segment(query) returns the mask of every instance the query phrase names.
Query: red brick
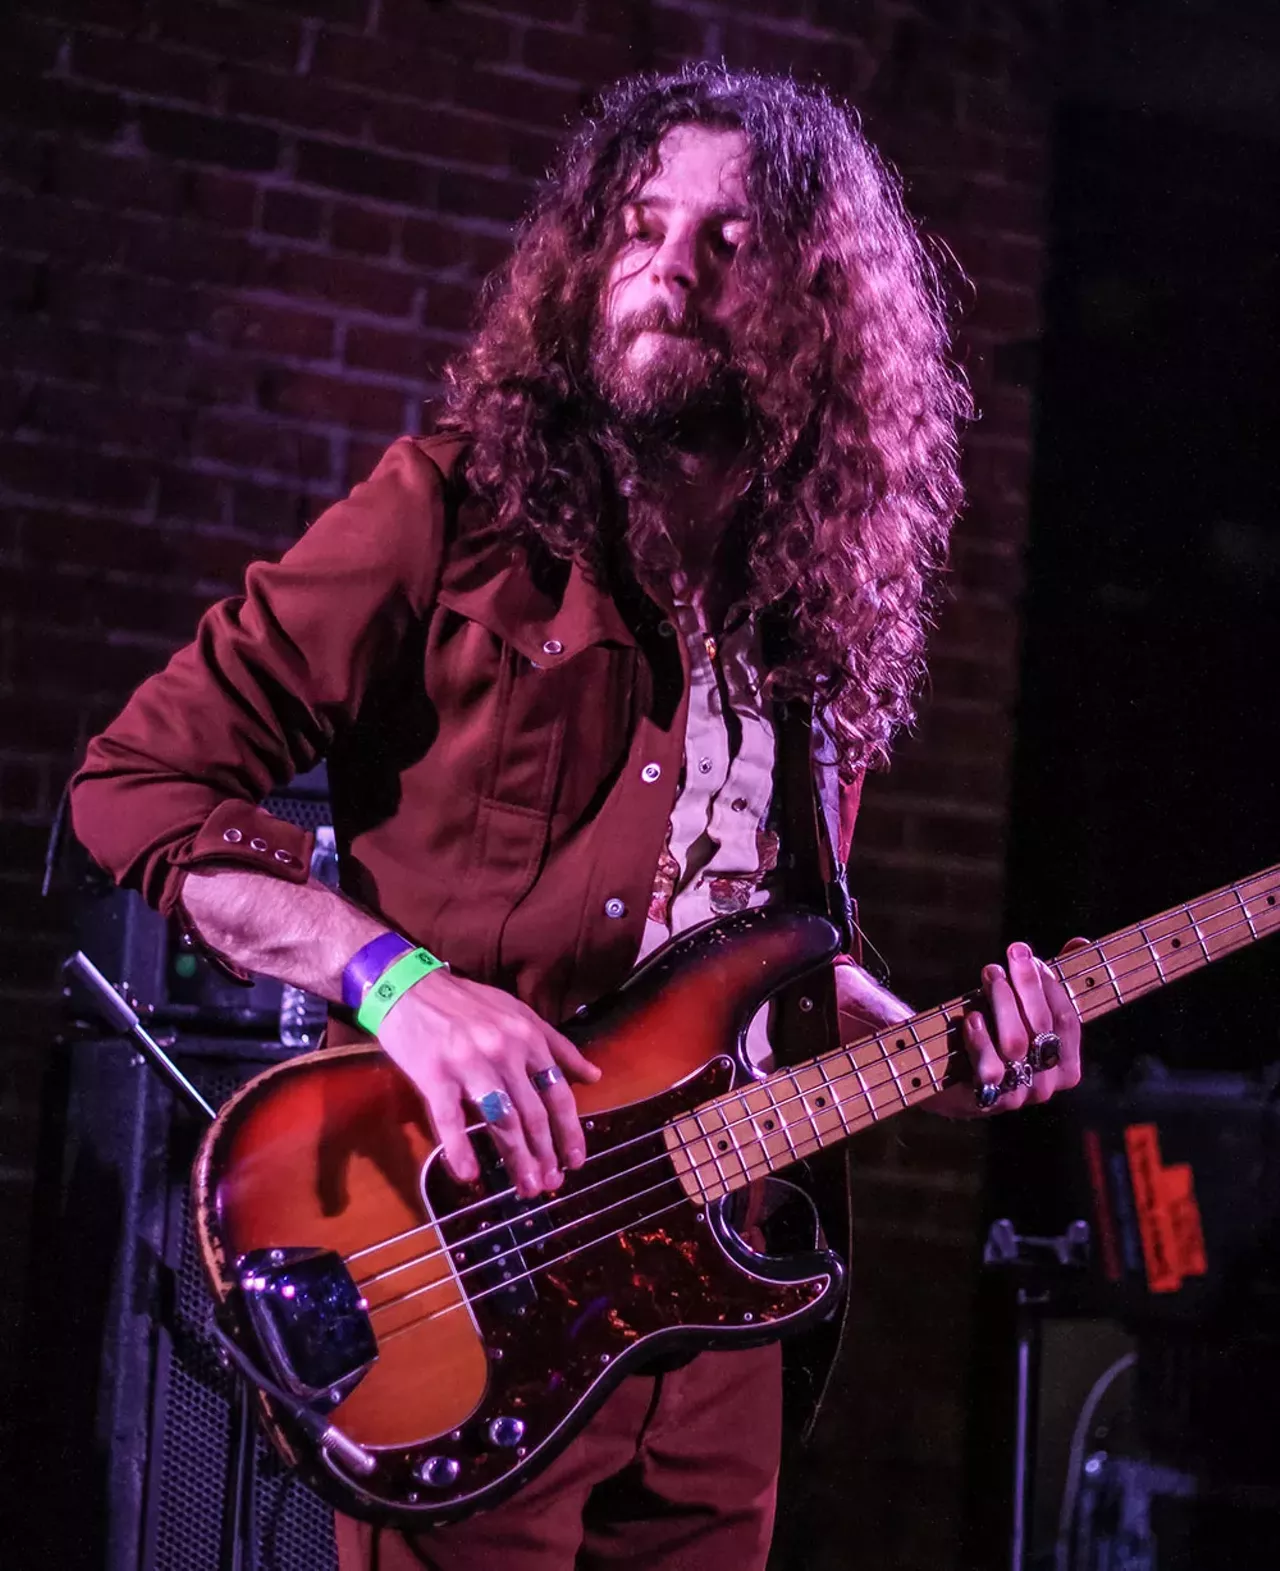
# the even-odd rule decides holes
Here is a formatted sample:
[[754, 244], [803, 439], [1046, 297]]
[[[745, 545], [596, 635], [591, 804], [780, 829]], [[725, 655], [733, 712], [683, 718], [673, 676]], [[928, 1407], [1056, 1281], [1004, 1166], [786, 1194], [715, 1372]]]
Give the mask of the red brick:
[[236, 527], [253, 535], [276, 550], [281, 550], [300, 536], [307, 524], [316, 517], [326, 504], [324, 500], [295, 485], [270, 486], [238, 481], [231, 487], [231, 511]]
[[103, 451], [122, 449], [151, 457], [156, 451], [172, 451], [180, 447], [185, 437], [185, 413], [178, 408], [120, 395], [107, 388], [80, 389], [46, 383], [36, 389], [25, 423], [45, 436], [72, 441]]
[[532, 205], [534, 192], [529, 184], [512, 180], [500, 180], [446, 170], [440, 173], [438, 185], [438, 207], [441, 212], [514, 223], [523, 217]]
[[335, 248], [368, 256], [387, 256], [394, 244], [398, 220], [389, 215], [346, 203], [335, 203], [330, 232], [330, 241]]
[[35, 261], [14, 257], [0, 257], [0, 303], [6, 310], [23, 312], [33, 310], [44, 292], [46, 273], [44, 265]]
[[513, 49], [513, 28], [505, 18], [483, 12], [451, 6], [424, 7], [415, 0], [381, 0], [378, 33], [394, 46], [470, 60], [510, 61]]
[[265, 72], [244, 67], [233, 70], [228, 80], [227, 105], [230, 114], [272, 121], [295, 127], [358, 139], [363, 137], [369, 112], [369, 100], [366, 94], [347, 91], [313, 79], [290, 74]]
[[353, 324], [347, 331], [344, 357], [347, 364], [356, 369], [376, 371], [413, 380], [431, 380], [437, 376], [445, 359], [457, 350], [457, 345], [426, 334], [387, 331], [362, 324]]
[[69, 68], [73, 77], [160, 99], [177, 99], [203, 105], [212, 102], [216, 73], [212, 63], [191, 54], [150, 44], [134, 35], [126, 38], [80, 31], [73, 35]]
[[465, 233], [449, 223], [409, 217], [405, 219], [402, 234], [402, 248], [406, 260], [411, 263], [443, 270], [457, 266], [467, 254], [469, 242]]
[[1003, 185], [984, 185], [971, 185], [964, 193], [962, 210], [964, 221], [976, 229], [1008, 234], [1035, 237], [1042, 233], [1044, 224], [1044, 202], [1041, 193]]
[[637, 49], [633, 36], [608, 36], [600, 34], [582, 34], [534, 26], [525, 33], [522, 55], [525, 65], [539, 74], [558, 77], [599, 87], [642, 67], [647, 63]]
[[136, 156], [118, 156], [92, 147], [67, 141], [59, 144], [55, 156], [53, 187], [58, 195], [102, 207], [167, 215], [175, 213], [180, 209], [181, 173], [154, 159]]
[[174, 341], [150, 342], [126, 340], [118, 347], [116, 380], [121, 391], [138, 396], [166, 398], [196, 406], [250, 404], [254, 397], [255, 371], [252, 362], [245, 357], [197, 348]]
[[546, 133], [533, 132], [527, 128], [519, 131], [508, 130], [510, 166], [513, 173], [540, 182], [556, 165], [564, 137]]
[[261, 399], [264, 410], [301, 419], [398, 434], [404, 428], [405, 394], [399, 390], [376, 384], [360, 383], [310, 372], [272, 371], [263, 381]]
[[[92, 694], [129, 692], [158, 668], [164, 657], [152, 647], [59, 628], [53, 629], [42, 625], [16, 627], [14, 641], [14, 682], [26, 690], [61, 693], [75, 697]], [[67, 541], [64, 559], [75, 559], [74, 543]]]
[[383, 38], [356, 37], [322, 30], [316, 39], [310, 69], [313, 78], [368, 88], [398, 96], [428, 101], [451, 97], [456, 67], [447, 57], [423, 47], [412, 48], [403, 41], [393, 44]]
[[224, 228], [249, 229], [253, 227], [257, 203], [257, 188], [253, 182], [214, 170], [194, 169], [185, 171], [183, 183], [183, 212], [189, 216]]
[[353, 438], [348, 446], [344, 484], [345, 490], [349, 490], [369, 477], [385, 452], [387, 444]]
[[279, 139], [275, 132], [262, 127], [241, 124], [221, 118], [143, 104], [138, 113], [143, 140], [149, 148], [171, 157], [247, 170], [266, 171], [276, 167], [280, 152]]
[[418, 287], [418, 281], [411, 275], [353, 260], [294, 251], [279, 253], [272, 257], [264, 275], [267, 286], [388, 317], [404, 317], [410, 313]]
[[258, 66], [292, 69], [297, 64], [302, 38], [302, 24], [292, 19], [278, 18], [204, 0], [164, 0], [157, 21], [158, 37], [205, 51], [222, 60], [246, 61]]
[[[121, 273], [54, 267], [49, 270], [46, 283], [46, 298], [50, 321], [37, 327], [55, 342], [69, 323], [102, 323], [116, 333], [142, 328], [156, 333], [186, 333], [199, 319], [199, 300], [194, 290], [155, 280], [147, 280]], [[89, 363], [99, 369], [76, 377], [69, 366], [62, 372], [77, 380], [94, 380], [110, 374], [111, 340], [103, 336], [82, 346]]]
[[291, 429], [274, 420], [249, 420], [205, 412], [197, 418], [193, 449], [197, 457], [244, 469], [255, 469], [310, 481], [322, 481], [328, 478], [332, 465], [331, 443], [327, 436]]
[[43, 193], [51, 188], [55, 143], [48, 137], [6, 127], [0, 129], [0, 188], [11, 188], [32, 193]]
[[31, 16], [10, 16], [5, 21], [5, 55], [9, 62], [21, 65], [24, 71], [31, 74], [40, 74], [50, 70], [55, 66], [65, 36], [63, 29], [46, 20]]
[[116, 248], [117, 265], [142, 274], [194, 285], [245, 286], [253, 283], [261, 270], [261, 256], [248, 237], [201, 224], [179, 222], [162, 224], [137, 224], [124, 237], [124, 246]]
[[227, 513], [227, 483], [220, 478], [201, 474], [186, 467], [170, 466], [159, 468], [155, 509], [157, 518], [218, 525], [225, 524]]
[[372, 137], [376, 143], [431, 159], [494, 166], [504, 166], [507, 158], [507, 138], [501, 128], [488, 119], [462, 115], [421, 105], [387, 100], [374, 105], [371, 122]]
[[303, 141], [297, 149], [297, 178], [304, 183], [316, 184], [352, 194], [411, 205], [430, 201], [431, 177], [421, 164], [334, 143]]
[[424, 318], [429, 327], [445, 331], [468, 332], [474, 328], [477, 308], [477, 291], [473, 286], [432, 282], [428, 287]]
[[486, 70], [474, 70], [460, 66], [457, 71], [453, 97], [460, 109], [490, 115], [504, 123], [527, 125], [561, 134], [578, 118], [592, 96], [591, 92]]
[[474, 269], [482, 277], [486, 277], [508, 259], [512, 250], [512, 240], [476, 231], [469, 236], [469, 254]]
[[365, 27], [369, 10], [369, 0], [258, 0], [259, 5], [286, 13], [293, 13], [305, 19], [319, 19], [332, 24], [361, 30]]
[[30, 317], [15, 317], [5, 325], [5, 363], [9, 371], [83, 382], [109, 382], [114, 370], [114, 343], [107, 335]]
[[210, 335], [226, 346], [263, 354], [322, 360], [332, 357], [334, 345], [334, 323], [332, 317], [241, 298], [230, 298], [217, 307]]
[[72, 132], [109, 141], [118, 134], [129, 117], [128, 107], [118, 95], [63, 80], [10, 72], [6, 61], [0, 68], [0, 103], [4, 103], [6, 120], [20, 126], [51, 131], [63, 135]]
[[1000, 336], [1021, 338], [1033, 336], [1039, 331], [1040, 319], [1039, 302], [1036, 294], [1030, 290], [1018, 288], [1003, 288], [998, 285], [989, 284], [979, 292], [972, 309], [967, 316], [966, 325], [969, 331], [982, 331]]
[[283, 189], [267, 189], [263, 196], [262, 228], [269, 232], [300, 239], [318, 239], [322, 232], [325, 208], [322, 202], [311, 196]]
[[133, 460], [101, 456], [72, 447], [4, 441], [0, 441], [0, 486], [19, 494], [77, 502], [98, 507], [134, 511], [147, 507], [152, 483], [147, 465]]

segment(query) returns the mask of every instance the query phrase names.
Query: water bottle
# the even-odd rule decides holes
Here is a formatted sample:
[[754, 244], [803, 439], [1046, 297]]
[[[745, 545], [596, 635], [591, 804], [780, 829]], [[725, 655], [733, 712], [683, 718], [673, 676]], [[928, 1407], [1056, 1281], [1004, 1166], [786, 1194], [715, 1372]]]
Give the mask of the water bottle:
[[[327, 1022], [328, 1005], [325, 1000], [292, 985], [286, 984], [282, 988], [279, 1023], [280, 1042], [284, 1047], [300, 1050], [316, 1047]], [[309, 871], [313, 878], [331, 888], [338, 888], [338, 858], [333, 828], [329, 825], [319, 825], [315, 832], [315, 842]]]

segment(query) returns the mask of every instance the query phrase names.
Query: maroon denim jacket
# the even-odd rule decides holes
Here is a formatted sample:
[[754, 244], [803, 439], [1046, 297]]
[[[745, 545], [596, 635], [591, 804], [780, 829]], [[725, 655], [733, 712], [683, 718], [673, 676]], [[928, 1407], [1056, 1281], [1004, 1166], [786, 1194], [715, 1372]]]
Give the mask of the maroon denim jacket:
[[[681, 773], [688, 694], [687, 655], [660, 608], [643, 596], [626, 603], [599, 589], [578, 563], [531, 568], [523, 552], [497, 537], [464, 494], [457, 472], [462, 441], [440, 437], [396, 441], [369, 480], [326, 511], [279, 563], [251, 566], [243, 597], [222, 601], [203, 616], [194, 641], [138, 689], [118, 718], [92, 742], [71, 787], [76, 834], [101, 866], [168, 914], [181, 913], [182, 880], [190, 868], [246, 866], [298, 884], [307, 879], [312, 837], [257, 806], [268, 793], [327, 755], [344, 891], [389, 923], [443, 956], [464, 976], [505, 987], [553, 1022], [623, 982], [639, 949], [651, 887]], [[857, 795], [846, 791], [839, 837], [843, 861]]]

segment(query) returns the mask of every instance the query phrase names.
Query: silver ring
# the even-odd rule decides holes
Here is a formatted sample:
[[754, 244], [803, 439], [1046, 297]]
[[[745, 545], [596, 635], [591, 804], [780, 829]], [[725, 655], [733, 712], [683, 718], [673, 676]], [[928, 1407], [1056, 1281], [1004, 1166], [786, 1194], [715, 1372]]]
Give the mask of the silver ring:
[[1033, 1084], [1034, 1070], [1029, 1062], [1025, 1059], [1009, 1064], [1004, 1079], [1001, 1084], [1001, 1091], [1008, 1092], [1028, 1088]]
[[514, 1111], [514, 1105], [508, 1094], [500, 1089], [495, 1089], [476, 1099], [475, 1103], [484, 1122], [491, 1125], [499, 1123]]
[[544, 1068], [531, 1072], [529, 1077], [534, 1088], [540, 1093], [544, 1093], [556, 1085], [564, 1083], [565, 1077], [559, 1067], [553, 1064]]
[[1047, 1070], [1055, 1068], [1060, 1063], [1061, 1053], [1061, 1039], [1055, 1032], [1048, 1031], [1037, 1034], [1033, 1039], [1027, 1055], [1027, 1061], [1034, 1070]]

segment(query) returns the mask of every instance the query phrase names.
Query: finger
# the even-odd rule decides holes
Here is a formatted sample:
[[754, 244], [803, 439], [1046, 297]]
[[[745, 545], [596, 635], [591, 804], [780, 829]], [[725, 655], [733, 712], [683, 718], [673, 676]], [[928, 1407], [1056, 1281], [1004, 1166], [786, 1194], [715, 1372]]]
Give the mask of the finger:
[[963, 1040], [972, 1068], [974, 1087], [999, 1087], [1004, 1077], [1007, 1066], [994, 1047], [983, 1015], [977, 1010], [965, 1014], [963, 1025]]
[[543, 1022], [539, 1022], [543, 1027], [543, 1035], [556, 1063], [573, 1078], [588, 1083], [594, 1083], [601, 1078], [602, 1070], [585, 1057], [579, 1048], [565, 1036]]
[[1081, 1022], [1070, 993], [1052, 968], [1042, 963], [1044, 991], [1049, 1004], [1053, 1023], [1051, 1028], [1058, 1036], [1061, 1044], [1060, 1057], [1057, 1069], [1057, 1087], [1072, 1088], [1079, 1083], [1081, 1075]]
[[[541, 1168], [529, 1148], [522, 1123], [512, 1096], [513, 1110], [494, 1121], [485, 1118], [485, 1126], [519, 1195], [523, 1198], [532, 1198], [542, 1191]], [[512, 1095], [506, 1085], [495, 1085], [493, 1065], [486, 1065], [479, 1075], [474, 1074], [468, 1079], [467, 1099], [479, 1109], [485, 1098], [496, 1090]], [[491, 1079], [481, 1087], [480, 1079], [486, 1072]]]
[[466, 1183], [475, 1182], [480, 1176], [479, 1165], [467, 1131], [467, 1120], [460, 1091], [452, 1082], [434, 1078], [418, 1085], [434, 1133], [449, 1171], [457, 1181]]
[[1030, 1038], [1018, 999], [1003, 967], [989, 964], [983, 971], [983, 984], [994, 1023], [996, 1048], [1006, 1064], [1025, 1060]]
[[539, 1169], [539, 1183], [541, 1189], [551, 1190], [559, 1187], [564, 1179], [547, 1111], [540, 1097], [525, 1073], [517, 1072], [509, 1085], [508, 1090], [522, 1124], [527, 1144]]
[[1040, 965], [1027, 944], [1018, 942], [1009, 946], [1007, 953], [1009, 963], [1008, 977], [1030, 1038], [1052, 1028], [1052, 1013], [1044, 992], [1043, 975]]
[[[540, 1098], [549, 1122], [556, 1150], [564, 1166], [570, 1169], [580, 1168], [586, 1159], [585, 1138], [573, 1093], [568, 1084], [562, 1079], [540, 1091], [533, 1088]], [[531, 1062], [529, 1074], [556, 1067], [548, 1055], [544, 1060]]]

